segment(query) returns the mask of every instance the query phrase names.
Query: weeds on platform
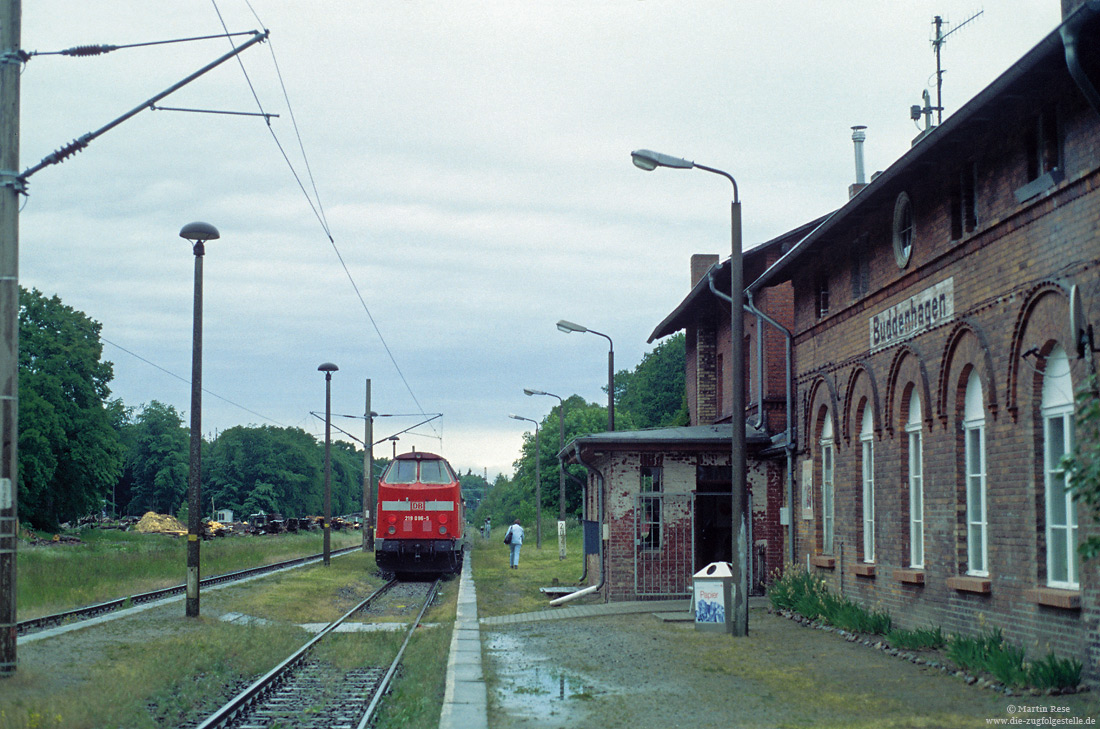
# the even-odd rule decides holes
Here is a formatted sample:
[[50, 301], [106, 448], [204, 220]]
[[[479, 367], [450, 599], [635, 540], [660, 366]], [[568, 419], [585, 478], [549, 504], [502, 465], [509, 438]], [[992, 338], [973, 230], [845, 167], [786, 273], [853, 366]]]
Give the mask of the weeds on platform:
[[789, 566], [783, 574], [776, 574], [767, 594], [774, 609], [794, 611], [808, 619], [819, 621], [853, 633], [885, 635], [890, 646], [902, 650], [944, 650], [946, 657], [962, 670], [973, 673], [988, 673], [1006, 686], [1013, 688], [1031, 687], [1045, 689], [1075, 687], [1080, 683], [1083, 666], [1079, 660], [1060, 658], [1049, 652], [1045, 657], [1028, 663], [1024, 648], [1006, 642], [999, 627], [985, 631], [976, 636], [956, 635], [945, 636], [939, 626], [914, 630], [892, 630], [891, 616], [885, 611], [869, 611], [847, 598], [835, 595], [827, 587], [825, 581], [814, 577], [804, 569]]
[[841, 629], [859, 633], [886, 634], [891, 630], [891, 618], [887, 612], [875, 610], [869, 611], [857, 603], [831, 592], [822, 580], [815, 579], [804, 570], [791, 568], [781, 575], [777, 575], [767, 593], [773, 606], [778, 609], [793, 610], [811, 620], [820, 620]]
[[910, 630], [895, 629], [887, 633], [887, 639], [891, 646], [903, 650], [937, 650], [944, 647], [947, 640], [940, 627]]

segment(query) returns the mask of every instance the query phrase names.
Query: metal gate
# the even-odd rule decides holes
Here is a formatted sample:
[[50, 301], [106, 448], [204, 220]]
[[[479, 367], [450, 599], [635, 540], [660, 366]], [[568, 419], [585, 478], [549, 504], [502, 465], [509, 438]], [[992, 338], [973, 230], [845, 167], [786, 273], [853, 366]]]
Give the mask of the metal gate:
[[[697, 495], [716, 496], [729, 494], [671, 494], [656, 492], [645, 492], [636, 497], [634, 525], [635, 540], [634, 563], [635, 594], [640, 597], [691, 597], [692, 577], [696, 570], [694, 562], [696, 549], [695, 501]], [[747, 533], [750, 556], [747, 560], [748, 582], [752, 594], [763, 594], [760, 590], [766, 570], [763, 551], [757, 549], [754, 543], [751, 496], [746, 493], [748, 518]]]
[[693, 503], [692, 494], [672, 494], [657, 492], [646, 492], [636, 497], [634, 572], [636, 595], [648, 597], [690, 597], [694, 549]]

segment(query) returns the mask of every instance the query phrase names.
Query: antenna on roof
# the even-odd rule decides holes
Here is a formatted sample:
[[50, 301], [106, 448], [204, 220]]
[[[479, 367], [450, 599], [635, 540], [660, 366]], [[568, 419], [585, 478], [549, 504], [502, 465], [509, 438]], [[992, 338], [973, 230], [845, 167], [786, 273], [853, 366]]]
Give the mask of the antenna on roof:
[[985, 10], [980, 10], [944, 34], [943, 27], [945, 23], [941, 15], [934, 16], [933, 22], [935, 33], [932, 44], [936, 58], [936, 70], [937, 104], [935, 108], [937, 112], [937, 124], [942, 124], [942, 113], [943, 109], [942, 92], [943, 71], [941, 65], [941, 56], [942, 48], [948, 37], [976, 19], [983, 14]]

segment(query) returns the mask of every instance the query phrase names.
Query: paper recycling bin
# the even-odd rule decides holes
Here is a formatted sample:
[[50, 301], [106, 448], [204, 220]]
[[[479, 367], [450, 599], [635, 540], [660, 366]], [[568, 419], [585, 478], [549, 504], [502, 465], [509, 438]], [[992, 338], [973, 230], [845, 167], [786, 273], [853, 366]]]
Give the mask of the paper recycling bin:
[[706, 566], [693, 576], [693, 601], [695, 629], [699, 631], [733, 633], [733, 626], [731, 613], [733, 605], [732, 598], [737, 587], [733, 584], [732, 565], [727, 562], [715, 562]]

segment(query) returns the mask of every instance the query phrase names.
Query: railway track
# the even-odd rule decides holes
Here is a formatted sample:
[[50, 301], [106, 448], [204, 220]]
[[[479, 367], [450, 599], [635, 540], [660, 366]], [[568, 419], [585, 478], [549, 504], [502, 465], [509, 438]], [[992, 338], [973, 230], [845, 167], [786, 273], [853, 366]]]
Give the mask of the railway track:
[[[125, 608], [162, 599], [186, 592], [186, 584], [181, 584], [63, 612], [23, 621], [17, 622], [17, 635], [22, 636], [62, 625], [84, 620], [113, 612]], [[200, 581], [200, 588], [240, 580], [287, 568], [308, 563], [323, 558], [320, 554], [205, 578]], [[333, 557], [358, 550], [361, 547], [355, 546], [331, 551]]]
[[[199, 725], [196, 729], [265, 729], [277, 725], [280, 729], [365, 728], [371, 720], [399, 665], [409, 640], [435, 596], [440, 580], [429, 583], [403, 583], [391, 580], [327, 627], [280, 664], [237, 695]], [[415, 611], [416, 615], [409, 625], [404, 641], [389, 666], [365, 666], [346, 671], [338, 669], [313, 657], [313, 650], [323, 641], [330, 638], [345, 621], [360, 612], [386, 616], [410, 614]]]

